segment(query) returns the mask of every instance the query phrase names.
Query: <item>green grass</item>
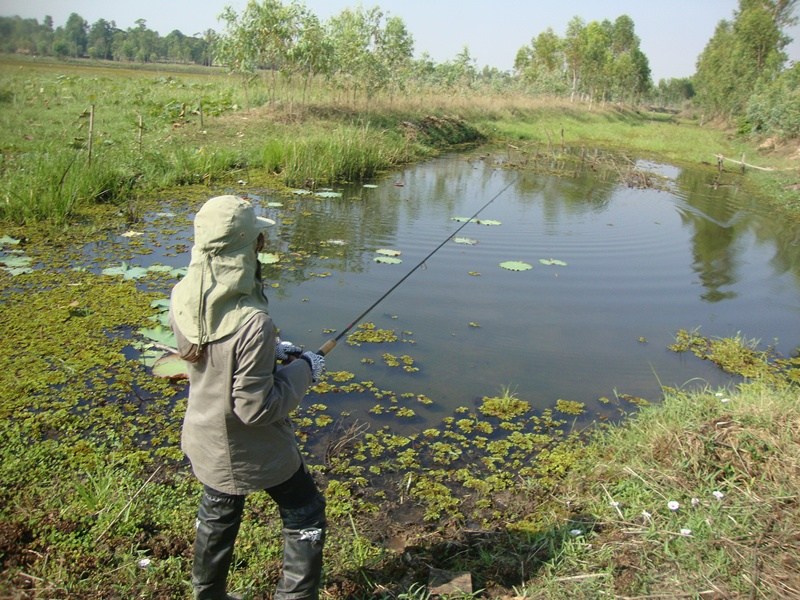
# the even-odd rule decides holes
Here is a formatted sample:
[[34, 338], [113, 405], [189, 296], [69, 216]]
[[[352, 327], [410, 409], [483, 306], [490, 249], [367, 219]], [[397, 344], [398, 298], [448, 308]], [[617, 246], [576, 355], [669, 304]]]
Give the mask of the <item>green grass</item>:
[[[529, 152], [558, 152], [562, 143], [573, 148], [596, 146], [688, 164], [711, 160], [716, 152], [782, 168], [792, 164], [778, 153], [760, 155], [749, 143], [687, 119], [515, 97], [416, 97], [371, 105], [368, 113], [353, 110], [319, 85], [303, 105], [296, 90], [284, 89], [276, 102], [265, 103], [265, 90], [245, 89], [219, 71], [147, 69], [76, 64], [3, 61], [0, 78], [0, 219], [8, 232], [25, 239], [25, 253], [47, 268], [13, 278], [0, 272], [0, 333], [10, 352], [0, 353], [0, 439], [0, 595], [37, 598], [188, 597], [193, 518], [200, 487], [182, 463], [178, 444], [182, 406], [176, 386], [155, 378], [125, 354], [129, 331], [150, 323], [152, 297], [128, 282], [68, 270], [81, 245], [131, 217], [153, 191], [183, 185], [186, 197], [203, 197], [213, 182], [243, 179], [278, 186], [324, 185], [343, 179], [356, 180], [458, 144], [487, 138]], [[587, 443], [564, 432], [567, 421], [549, 411], [533, 415], [510, 389], [502, 389], [487, 416], [467, 407], [413, 437], [382, 430], [343, 435], [329, 466], [313, 465], [324, 478], [331, 529], [326, 557], [326, 598], [426, 598], [429, 567], [470, 572], [485, 597], [516, 596], [532, 598], [697, 597], [710, 590], [718, 597], [791, 597], [799, 591], [798, 555], [798, 362], [776, 358], [742, 339], [706, 340], [696, 333], [679, 332], [674, 348], [752, 379], [737, 389], [696, 393], [666, 389], [664, 402], [643, 409], [620, 425], [598, 429]], [[270, 499], [256, 494], [249, 503], [230, 583], [256, 599], [275, 584], [279, 571], [280, 526]], [[399, 416], [412, 400], [345, 377], [321, 385], [315, 394], [360, 394], [382, 414]], [[748, 172], [747, 181], [773, 192], [770, 200], [799, 215], [797, 195], [784, 187], [791, 174]], [[314, 423], [331, 421], [323, 407], [310, 407], [296, 418], [304, 437]], [[89, 163], [85, 110], [94, 103], [96, 112], [92, 159]], [[386, 505], [396, 509], [400, 532], [387, 529]], [[513, 419], [524, 419], [531, 431], [523, 436]], [[334, 437], [335, 425], [314, 428]], [[580, 410], [562, 401], [563, 411]]]

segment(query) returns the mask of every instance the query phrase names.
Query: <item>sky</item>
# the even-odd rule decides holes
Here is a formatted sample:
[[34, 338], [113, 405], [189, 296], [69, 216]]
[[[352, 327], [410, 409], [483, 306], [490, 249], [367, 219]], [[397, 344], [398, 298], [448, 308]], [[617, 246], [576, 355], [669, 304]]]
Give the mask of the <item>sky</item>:
[[[488, 66], [511, 71], [518, 50], [548, 28], [561, 37], [565, 36], [567, 23], [577, 15], [586, 22], [608, 20], [627, 14], [633, 20], [641, 49], [648, 58], [653, 80], [688, 77], [694, 74], [697, 59], [722, 19], [732, 20], [739, 0], [662, 0], [658, 3], [645, 0], [297, 0], [324, 21], [348, 8], [378, 6], [387, 15], [401, 17], [415, 42], [415, 58], [426, 52], [438, 63], [453, 60], [466, 46], [479, 67]], [[35, 18], [41, 23], [46, 15], [52, 16], [55, 26], [64, 25], [70, 13], [76, 12], [91, 24], [102, 18], [124, 29], [134, 26], [137, 19], [145, 19], [147, 27], [164, 36], [176, 29], [189, 36], [211, 29], [221, 33], [224, 27], [217, 17], [228, 4], [238, 13], [244, 11], [247, 0], [0, 0], [0, 16]], [[791, 60], [800, 61], [800, 25], [787, 32], [795, 40], [787, 50]]]

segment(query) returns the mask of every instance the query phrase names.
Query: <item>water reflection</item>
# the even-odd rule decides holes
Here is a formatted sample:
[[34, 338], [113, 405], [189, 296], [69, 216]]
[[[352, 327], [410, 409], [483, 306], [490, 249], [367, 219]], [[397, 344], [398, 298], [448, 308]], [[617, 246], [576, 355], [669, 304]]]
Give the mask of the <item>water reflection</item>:
[[[396, 330], [405, 341], [390, 346], [339, 344], [328, 360], [329, 369], [352, 371], [359, 380], [375, 381], [379, 388], [430, 396], [436, 404], [429, 411], [447, 414], [458, 406], [472, 405], [506, 386], [540, 408], [552, 407], [559, 398], [584, 402], [595, 415], [608, 410], [605, 400], [621, 393], [658, 399], [662, 385], [725, 384], [730, 380], [711, 365], [666, 350], [678, 329], [697, 327], [707, 336], [741, 335], [774, 344], [781, 353], [790, 354], [800, 341], [800, 230], [796, 224], [775, 221], [737, 187], [712, 186], [715, 172], [659, 167], [659, 175], [673, 178], [663, 190], [630, 188], [585, 173], [568, 179], [501, 169], [502, 158], [484, 153], [450, 156], [408, 168], [376, 182], [377, 188], [344, 187], [341, 198], [292, 197], [279, 207], [267, 207], [267, 194], [258, 190], [266, 214], [278, 221], [269, 241], [283, 260], [265, 269], [272, 313], [286, 338], [316, 348], [344, 328], [461, 225], [452, 218], [470, 216], [508, 183], [512, 186], [479, 216], [503, 223], [497, 227], [469, 223], [458, 235], [473, 238], [475, 246], [448, 242], [365, 318], [377, 327]], [[159, 254], [141, 258], [182, 263], [189, 258], [175, 249], [190, 243], [189, 227], [159, 235]], [[411, 374], [384, 364], [382, 353], [410, 354], [421, 371]], [[402, 265], [374, 263], [375, 251], [383, 247], [401, 251]], [[364, 414], [363, 399], [337, 397], [338, 408]], [[513, 273], [498, 266], [507, 259], [529, 262], [534, 270]], [[545, 266], [538, 261], [554, 257], [567, 266]]]

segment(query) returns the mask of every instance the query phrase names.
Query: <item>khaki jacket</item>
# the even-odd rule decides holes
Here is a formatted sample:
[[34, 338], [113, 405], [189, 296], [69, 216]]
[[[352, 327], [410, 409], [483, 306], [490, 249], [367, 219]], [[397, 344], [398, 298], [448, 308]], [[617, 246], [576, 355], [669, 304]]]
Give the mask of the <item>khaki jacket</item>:
[[[232, 335], [206, 345], [203, 357], [196, 364], [188, 363], [189, 377], [188, 403], [183, 425], [181, 446], [191, 463], [194, 473], [201, 482], [216, 490], [230, 494], [246, 494], [286, 482], [300, 467], [302, 460], [288, 416], [299, 404], [312, 382], [311, 371], [305, 360], [298, 360], [277, 369], [275, 359], [276, 329], [269, 315], [260, 311], [253, 316]], [[172, 321], [180, 351], [187, 348], [189, 343]]]

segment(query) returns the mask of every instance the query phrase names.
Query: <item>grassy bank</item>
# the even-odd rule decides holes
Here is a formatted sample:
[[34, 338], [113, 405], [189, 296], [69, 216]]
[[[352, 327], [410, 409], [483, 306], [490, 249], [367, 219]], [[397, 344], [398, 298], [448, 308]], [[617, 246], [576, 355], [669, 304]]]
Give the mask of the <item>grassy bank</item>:
[[[774, 192], [764, 201], [798, 218], [798, 193], [787, 188], [796, 171], [789, 152], [757, 150], [753, 145], [684, 117], [645, 114], [609, 107], [582, 107], [521, 97], [414, 97], [353, 107], [322, 86], [306, 92], [287, 83], [274, 95], [255, 85], [247, 89], [220, 71], [131, 70], [90, 65], [6, 61], [0, 67], [2, 170], [0, 174], [0, 236], [5, 252], [20, 247], [39, 269], [16, 276], [0, 270], [0, 335], [10, 351], [0, 353], [0, 481], [0, 598], [188, 598], [194, 513], [200, 489], [178, 451], [183, 385], [154, 378], [134, 345], [142, 328], [151, 327], [159, 296], [121, 278], [72, 269], [86, 240], [128, 227], [164, 193], [195, 205], [215, 189], [240, 181], [274, 190], [362, 179], [445, 150], [486, 141], [507, 146], [517, 168], [550, 169], [572, 150], [598, 147], [682, 164], [715, 163], [715, 153], [778, 169], [770, 172], [748, 169], [740, 184]], [[758, 350], [743, 340], [708, 340], [683, 331], [673, 347], [747, 378], [741, 387], [690, 394], [668, 388], [659, 404], [642, 409], [620, 400], [620, 410], [632, 416], [622, 425], [571, 434], [574, 408], [567, 404], [537, 413], [508, 391], [444, 417], [440, 425], [405, 437], [386, 430], [365, 433], [323, 404], [327, 395], [356, 394], [398, 420], [429, 399], [421, 395], [400, 395], [337, 372], [313, 391], [315, 402], [294, 415], [298, 430], [327, 494], [331, 528], [326, 559], [325, 598], [426, 599], [432, 570], [471, 574], [474, 595], [494, 598], [701, 597], [800, 597], [798, 554], [798, 364]], [[277, 514], [268, 499], [253, 496], [239, 540], [230, 584], [249, 598], [265, 598], [277, 579], [281, 547]], [[173, 283], [165, 272], [160, 287]]]

